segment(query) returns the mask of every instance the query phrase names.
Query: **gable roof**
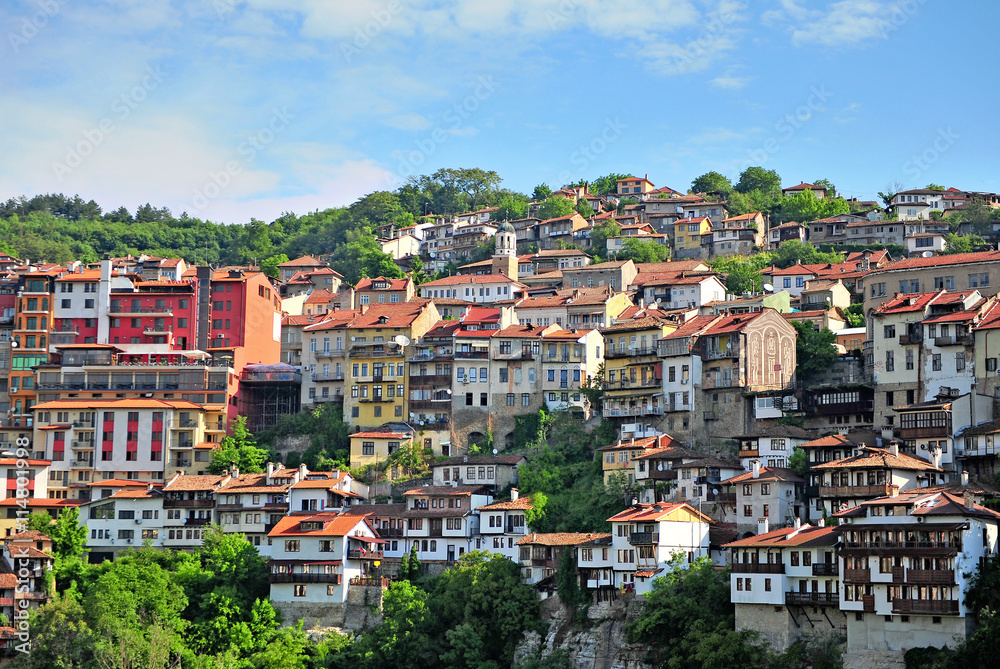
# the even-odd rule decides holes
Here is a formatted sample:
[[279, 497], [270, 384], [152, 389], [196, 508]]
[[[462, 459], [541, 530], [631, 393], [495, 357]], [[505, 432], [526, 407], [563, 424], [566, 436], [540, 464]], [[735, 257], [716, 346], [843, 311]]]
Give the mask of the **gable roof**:
[[813, 465], [813, 469], [818, 470], [853, 468], [886, 468], [923, 471], [942, 471], [926, 460], [902, 453], [895, 455], [886, 449], [864, 446], [858, 454], [839, 460]]
[[833, 546], [838, 539], [834, 527], [816, 527], [806, 524], [797, 529], [793, 527], [782, 528], [758, 535], [739, 540], [723, 545], [723, 548], [777, 547]]
[[780, 482], [805, 483], [804, 479], [791, 469], [775, 467], [762, 467], [759, 471], [759, 476], [754, 479], [753, 472], [745, 472], [729, 479], [721, 482], [721, 484], [731, 484], [760, 481], [763, 482]]
[[574, 546], [591, 542], [600, 539], [609, 539], [612, 535], [609, 533], [549, 533], [541, 534], [533, 532], [516, 542], [516, 545]]
[[669, 520], [680, 510], [686, 510], [691, 514], [702, 519], [702, 522], [709, 523], [713, 522], [711, 518], [697, 510], [685, 501], [676, 503], [636, 504], [629, 508], [622, 511], [607, 519], [607, 522], [655, 522]]
[[[345, 536], [361, 523], [371, 528], [365, 516], [353, 515], [344, 515], [329, 513], [318, 513], [313, 515], [293, 515], [283, 517], [268, 534], [269, 537], [294, 536]], [[302, 530], [299, 525], [303, 522], [322, 522], [322, 528], [317, 530]]]

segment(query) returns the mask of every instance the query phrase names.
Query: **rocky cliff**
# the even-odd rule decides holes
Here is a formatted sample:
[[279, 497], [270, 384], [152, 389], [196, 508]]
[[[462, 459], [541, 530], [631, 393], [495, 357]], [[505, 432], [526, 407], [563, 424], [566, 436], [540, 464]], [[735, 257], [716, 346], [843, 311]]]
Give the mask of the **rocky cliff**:
[[526, 658], [540, 655], [545, 658], [555, 651], [561, 649], [568, 655], [572, 667], [580, 669], [652, 669], [652, 665], [644, 661], [650, 649], [644, 645], [627, 643], [625, 631], [626, 624], [638, 614], [644, 604], [632, 597], [620, 597], [614, 601], [597, 603], [588, 608], [586, 621], [577, 621], [566, 610], [556, 596], [542, 602], [541, 616], [547, 627], [543, 635], [533, 631], [526, 634], [515, 655], [515, 666]]

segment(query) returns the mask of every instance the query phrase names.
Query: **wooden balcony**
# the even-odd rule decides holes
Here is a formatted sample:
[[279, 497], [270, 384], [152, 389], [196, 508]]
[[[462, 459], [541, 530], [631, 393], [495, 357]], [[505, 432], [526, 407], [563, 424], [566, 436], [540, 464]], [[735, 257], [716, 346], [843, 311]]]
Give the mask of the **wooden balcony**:
[[956, 600], [931, 600], [909, 599], [896, 598], [892, 602], [892, 612], [898, 614], [954, 615], [959, 614], [959, 602]]
[[816, 563], [812, 564], [812, 574], [815, 576], [835, 576], [839, 574], [839, 562], [833, 562], [831, 563]]
[[950, 436], [952, 429], [948, 426], [930, 426], [932, 427], [909, 428], [904, 428], [900, 427], [895, 430], [896, 437], [904, 440], [926, 438], [946, 438]]
[[212, 508], [214, 505], [214, 499], [187, 500], [171, 499], [164, 496], [163, 503], [163, 508]]
[[384, 557], [382, 551], [376, 550], [349, 549], [347, 553], [348, 559], [365, 560], [380, 560]]
[[955, 575], [953, 570], [939, 569], [907, 569], [905, 579], [907, 584], [924, 585], [955, 585]]
[[341, 582], [341, 574], [337, 573], [304, 573], [300, 572], [284, 573], [272, 573], [269, 574], [269, 583], [323, 583], [339, 585]]
[[823, 485], [819, 486], [819, 497], [846, 498], [873, 498], [891, 495], [891, 487], [886, 484], [874, 485], [837, 486]]
[[391, 579], [384, 577], [374, 577], [360, 576], [349, 579], [349, 585], [353, 587], [377, 587], [387, 589], [392, 583]]
[[860, 599], [862, 606], [862, 611], [869, 613], [875, 613], [875, 604], [874, 595], [862, 595]]
[[945, 542], [927, 541], [877, 542], [846, 542], [841, 549], [843, 554], [858, 555], [868, 554], [901, 555], [924, 557], [954, 555], [962, 549], [959, 542], [951, 543]]
[[630, 545], [653, 545], [658, 544], [660, 536], [658, 532], [636, 532], [629, 535], [629, 541]]
[[731, 572], [740, 574], [785, 574], [785, 563], [756, 563], [750, 562], [748, 563], [733, 563], [731, 566]]
[[843, 578], [845, 583], [863, 584], [867, 584], [871, 583], [871, 577], [870, 568], [855, 569], [847, 568], [844, 572]]
[[790, 591], [786, 593], [785, 601], [786, 605], [815, 606], [839, 606], [839, 594], [835, 592], [800, 592]]

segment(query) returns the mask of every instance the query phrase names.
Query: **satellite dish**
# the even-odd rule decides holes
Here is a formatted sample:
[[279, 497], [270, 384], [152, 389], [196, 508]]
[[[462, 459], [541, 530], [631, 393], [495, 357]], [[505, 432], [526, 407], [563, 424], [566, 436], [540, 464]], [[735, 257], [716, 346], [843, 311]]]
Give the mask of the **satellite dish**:
[[352, 342], [356, 341], [356, 337], [355, 336], [351, 336], [351, 340]]
[[10, 343], [11, 348], [18, 348], [19, 345], [17, 341], [16, 340], [12, 340]]
[[410, 339], [406, 336], [401, 334], [394, 337], [393, 341], [399, 346], [402, 347], [408, 346], [410, 343]]
[[499, 453], [498, 449], [494, 448], [492, 451], [493, 454], [496, 455]]
[[931, 257], [935, 254], [933, 252], [928, 250], [929, 251], [925, 251], [922, 253], [922, 257], [928, 258], [926, 257]]
[[763, 289], [765, 292], [769, 292], [769, 293], [774, 291], [774, 287], [773, 285], [769, 283], [765, 283], [764, 285], [763, 283]]

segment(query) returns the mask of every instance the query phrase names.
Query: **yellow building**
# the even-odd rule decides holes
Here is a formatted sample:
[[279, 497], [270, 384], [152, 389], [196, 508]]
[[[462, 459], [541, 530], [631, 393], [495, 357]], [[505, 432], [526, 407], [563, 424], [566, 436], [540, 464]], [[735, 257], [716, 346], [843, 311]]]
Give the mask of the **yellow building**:
[[680, 219], [675, 222], [673, 227], [674, 231], [673, 238], [675, 251], [697, 251], [701, 249], [701, 240], [703, 234], [710, 234], [712, 230], [711, 218], [706, 217], [700, 218]]
[[666, 448], [676, 444], [674, 439], [665, 433], [657, 436], [618, 442], [598, 449], [602, 454], [602, 466], [604, 481], [606, 485], [612, 476], [620, 473], [625, 475], [629, 484], [635, 483], [635, 467], [633, 460], [639, 456], [650, 453], [655, 449]]
[[433, 303], [375, 304], [352, 321], [345, 330], [349, 347], [345, 375], [344, 416], [349, 425], [365, 428], [375, 428], [391, 421], [402, 421], [408, 418], [407, 401], [406, 347], [410, 346], [439, 320], [439, 313]]
[[367, 431], [351, 434], [350, 462], [352, 467], [378, 466], [384, 464], [390, 455], [396, 452], [399, 448], [411, 445], [413, 440], [413, 432], [398, 432]]
[[604, 417], [634, 417], [659, 416], [664, 413], [662, 363], [657, 353], [658, 340], [677, 329], [677, 323], [659, 316], [647, 315], [640, 318], [620, 322], [601, 330], [605, 343]]

